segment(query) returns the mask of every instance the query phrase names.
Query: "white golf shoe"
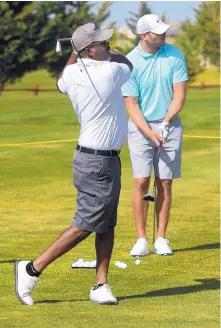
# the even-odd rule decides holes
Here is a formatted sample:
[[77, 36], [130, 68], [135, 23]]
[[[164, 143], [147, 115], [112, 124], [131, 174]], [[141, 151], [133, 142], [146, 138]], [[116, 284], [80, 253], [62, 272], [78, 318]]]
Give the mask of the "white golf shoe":
[[100, 304], [109, 304], [109, 305], [118, 303], [117, 299], [114, 297], [108, 284], [103, 284], [103, 285], [95, 289], [92, 288], [90, 291], [90, 301]]
[[32, 289], [38, 285], [40, 278], [30, 276], [27, 272], [26, 269], [26, 265], [31, 261], [16, 261], [14, 265], [15, 281], [15, 288], [16, 294], [18, 298], [23, 304], [28, 305], [33, 305], [34, 303], [32, 296]]
[[133, 247], [130, 253], [130, 256], [144, 256], [149, 254], [148, 247], [148, 243], [146, 239], [144, 238], [139, 238]]
[[168, 244], [169, 244], [169, 240], [161, 237], [160, 237], [155, 241], [154, 246], [153, 253], [164, 256], [173, 255], [173, 251], [171, 249]]

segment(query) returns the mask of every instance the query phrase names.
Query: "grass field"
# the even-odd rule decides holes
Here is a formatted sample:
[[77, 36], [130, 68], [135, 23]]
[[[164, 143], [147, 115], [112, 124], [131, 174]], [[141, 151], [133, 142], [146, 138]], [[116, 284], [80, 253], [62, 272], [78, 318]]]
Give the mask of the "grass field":
[[[40, 89], [55, 89], [55, 81], [53, 77], [45, 70], [36, 70], [38, 71], [31, 72], [24, 75], [23, 78], [17, 81], [16, 84], [9, 84], [5, 86], [5, 89], [9, 89], [11, 88], [16, 89], [29, 88], [33, 88], [36, 84], [37, 86], [38, 84]], [[212, 67], [205, 69], [205, 71], [199, 74], [196, 78], [194, 82], [189, 85], [197, 86], [200, 86], [202, 82], [206, 85], [220, 85], [220, 72], [217, 68], [213, 67]]]
[[211, 67], [206, 69], [201, 73], [197, 75], [195, 81], [191, 84], [195, 86], [197, 85], [201, 85], [199, 84], [203, 83], [206, 85], [220, 85], [220, 70], [215, 67]]
[[[49, 245], [71, 222], [75, 207], [76, 192], [72, 185], [72, 156], [76, 142], [47, 143], [0, 147], [1, 196], [0, 203], [1, 243], [0, 277], [1, 282], [0, 305], [0, 326], [6, 328], [39, 328], [101, 327], [158, 328], [219, 328], [219, 320], [219, 163], [220, 143], [219, 139], [196, 139], [186, 136], [219, 136], [219, 90], [198, 90], [189, 90], [186, 104], [181, 116], [185, 129], [184, 134], [182, 178], [174, 182], [174, 193], [170, 224], [168, 230], [168, 237], [176, 255], [172, 257], [161, 257], [151, 254], [143, 259], [142, 264], [137, 267], [129, 256], [129, 252], [135, 240], [135, 232], [131, 208], [132, 175], [127, 145], [122, 150], [122, 189], [119, 210], [119, 223], [116, 230], [115, 246], [110, 266], [109, 281], [113, 291], [120, 301], [118, 306], [99, 306], [88, 302], [89, 290], [94, 284], [95, 271], [91, 270], [71, 270], [71, 263], [80, 257], [89, 260], [95, 259], [94, 236], [90, 236], [86, 241], [51, 265], [43, 274], [40, 285], [34, 292], [36, 306], [26, 307], [19, 303], [14, 293], [13, 261], [17, 259], [33, 259]], [[79, 129], [76, 117], [67, 98], [57, 93], [42, 93], [36, 98], [31, 93], [17, 92], [4, 92], [0, 98], [0, 145], [56, 140], [67, 140], [77, 138]], [[147, 228], [151, 249], [152, 231], [152, 205]], [[122, 260], [128, 264], [128, 270], [119, 269], [114, 266], [115, 260]]]

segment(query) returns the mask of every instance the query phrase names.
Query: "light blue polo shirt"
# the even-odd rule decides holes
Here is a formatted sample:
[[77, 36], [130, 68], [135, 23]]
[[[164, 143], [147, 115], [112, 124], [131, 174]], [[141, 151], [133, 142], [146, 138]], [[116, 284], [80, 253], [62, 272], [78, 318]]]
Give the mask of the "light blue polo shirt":
[[129, 79], [122, 87], [122, 92], [123, 96], [127, 96], [138, 97], [139, 106], [144, 116], [147, 121], [154, 121], [164, 119], [167, 113], [173, 97], [173, 84], [189, 80], [188, 79], [187, 70], [185, 60], [181, 51], [173, 45], [167, 43], [159, 49], [159, 51], [155, 54], [150, 54], [144, 51], [139, 43], [137, 47], [132, 50], [126, 57], [133, 63], [133, 70]]

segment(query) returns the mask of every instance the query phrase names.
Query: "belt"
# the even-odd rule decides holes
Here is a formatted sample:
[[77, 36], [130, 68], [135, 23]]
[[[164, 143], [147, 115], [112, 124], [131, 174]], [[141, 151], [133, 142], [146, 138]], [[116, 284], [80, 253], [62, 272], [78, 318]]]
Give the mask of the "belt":
[[102, 156], [106, 156], [110, 157], [111, 156], [118, 156], [120, 154], [120, 150], [102, 150], [89, 148], [83, 147], [78, 144], [76, 148], [79, 152], [90, 154], [98, 155]]

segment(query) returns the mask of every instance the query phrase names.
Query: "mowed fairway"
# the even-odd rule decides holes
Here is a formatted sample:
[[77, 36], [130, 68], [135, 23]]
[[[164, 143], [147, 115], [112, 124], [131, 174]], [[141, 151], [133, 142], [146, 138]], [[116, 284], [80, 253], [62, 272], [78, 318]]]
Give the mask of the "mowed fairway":
[[[73, 250], [52, 264], [42, 275], [40, 286], [34, 291], [35, 307], [23, 306], [17, 299], [14, 292], [13, 262], [17, 259], [33, 259], [41, 252], [71, 223], [75, 208], [76, 192], [72, 185], [72, 157], [76, 142], [45, 143], [0, 147], [0, 182], [1, 194], [0, 201], [1, 239], [0, 250], [1, 254], [0, 265], [1, 288], [0, 297], [0, 326], [6, 328], [45, 328], [94, 327], [177, 328], [219, 328], [219, 166], [220, 140], [215, 138], [208, 139], [184, 137], [183, 154], [182, 178], [174, 182], [174, 195], [168, 234], [171, 246], [175, 251], [174, 257], [161, 257], [151, 254], [143, 259], [141, 265], [135, 265], [134, 260], [129, 257], [129, 252], [135, 240], [135, 231], [131, 208], [132, 174], [128, 150], [126, 144], [122, 152], [122, 189], [119, 210], [119, 221], [116, 231], [116, 241], [110, 266], [109, 281], [114, 294], [119, 298], [119, 306], [100, 306], [89, 302], [89, 290], [94, 285], [95, 271], [83, 269], [75, 270], [71, 269], [72, 262], [81, 257], [87, 260], [95, 259], [94, 236], [91, 236]], [[77, 120], [70, 103], [66, 97], [55, 92], [43, 92], [37, 97], [27, 92], [4, 92], [0, 98], [0, 145], [44, 141], [76, 139], [79, 131]], [[193, 136], [219, 136], [219, 90], [207, 89], [205, 90], [189, 90], [186, 104], [181, 116], [185, 127], [184, 135]], [[151, 204], [148, 228], [149, 243], [152, 251], [152, 236], [153, 208]], [[122, 270], [113, 265], [118, 260], [128, 263], [128, 269]]]

